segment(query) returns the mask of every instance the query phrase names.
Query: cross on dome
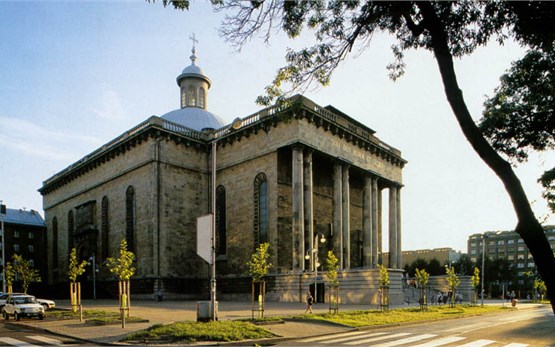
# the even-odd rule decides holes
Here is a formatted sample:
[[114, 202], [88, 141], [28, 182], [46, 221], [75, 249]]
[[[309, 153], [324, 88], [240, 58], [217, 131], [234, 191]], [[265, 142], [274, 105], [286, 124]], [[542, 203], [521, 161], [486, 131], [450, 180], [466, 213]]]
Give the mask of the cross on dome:
[[198, 44], [198, 40], [196, 38], [195, 32], [194, 34], [193, 32], [192, 36], [188, 37], [192, 40], [193, 43], [192, 54], [190, 57], [191, 61], [192, 61], [192, 65], [195, 65], [196, 59], [197, 61], [196, 53], [196, 49], [195, 44]]

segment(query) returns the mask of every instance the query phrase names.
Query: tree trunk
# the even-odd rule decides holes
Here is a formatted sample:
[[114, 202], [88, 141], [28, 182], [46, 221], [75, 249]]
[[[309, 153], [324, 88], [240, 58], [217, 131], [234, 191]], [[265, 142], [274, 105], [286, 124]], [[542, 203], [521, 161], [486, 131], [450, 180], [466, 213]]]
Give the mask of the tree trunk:
[[509, 163], [498, 154], [485, 139], [470, 115], [457, 81], [452, 57], [448, 45], [447, 35], [443, 26], [430, 3], [421, 1], [418, 5], [422, 11], [423, 21], [432, 38], [432, 48], [438, 64], [446, 96], [463, 133], [473, 148], [481, 158], [501, 180], [510, 198], [518, 220], [515, 230], [525, 242], [534, 258], [539, 273], [546, 284], [547, 290], [553, 311], [555, 312], [555, 277], [552, 272], [555, 267], [555, 257], [541, 225], [536, 218], [521, 183]]

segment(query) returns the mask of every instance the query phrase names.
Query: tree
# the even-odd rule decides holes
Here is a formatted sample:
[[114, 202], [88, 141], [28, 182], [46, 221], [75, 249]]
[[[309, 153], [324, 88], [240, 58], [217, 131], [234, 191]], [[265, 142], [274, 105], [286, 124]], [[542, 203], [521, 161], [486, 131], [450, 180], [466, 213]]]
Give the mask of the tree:
[[461, 256], [454, 264], [454, 265], [458, 270], [459, 268], [459, 274], [465, 276], [472, 276], [476, 265], [470, 258], [469, 256], [465, 254], [466, 255], [461, 255]]
[[81, 300], [80, 295], [80, 285], [77, 281], [77, 277], [81, 275], [85, 272], [85, 268], [88, 262], [84, 260], [79, 263], [77, 259], [77, 252], [76, 248], [72, 248], [69, 257], [68, 277], [70, 281], [70, 300], [73, 312], [77, 312], [77, 306], [80, 305]]
[[456, 273], [455, 272], [455, 267], [453, 267], [445, 266], [446, 276], [447, 274], [447, 280], [450, 292], [451, 300], [451, 307], [454, 307], [455, 305], [456, 290], [460, 284], [460, 280]]
[[18, 274], [21, 281], [23, 293], [27, 293], [30, 284], [34, 282], [41, 282], [41, 278], [38, 270], [34, 269], [29, 261], [25, 259], [20, 255], [14, 254], [12, 258], [13, 262], [13, 268], [16, 274]]
[[247, 263], [249, 270], [249, 274], [252, 278], [252, 317], [254, 320], [254, 306], [255, 286], [257, 282], [259, 284], [258, 303], [258, 308], [259, 318], [264, 318], [265, 284], [264, 277], [272, 266], [272, 264], [268, 262], [270, 255], [268, 251], [270, 244], [268, 243], [261, 243], [254, 254], [252, 254], [250, 259]]
[[4, 269], [5, 277], [7, 288], [8, 293], [12, 293], [13, 291], [13, 283], [15, 279], [16, 272], [12, 264], [13, 263], [7, 262], [5, 267]]
[[473, 300], [473, 304], [477, 304], [477, 297], [481, 282], [480, 279], [480, 271], [478, 267], [474, 267], [474, 269], [473, 273], [471, 277], [471, 284], [474, 291]]
[[417, 278], [420, 291], [420, 296], [419, 300], [420, 308], [422, 309], [426, 309], [427, 307], [427, 302], [426, 287], [428, 283], [430, 275], [431, 274], [427, 273], [425, 269], [420, 270], [417, 267], [416, 272], [416, 276]]
[[135, 273], [135, 268], [133, 267], [133, 263], [135, 256], [133, 252], [127, 250], [127, 243], [125, 239], [120, 240], [119, 257], [116, 259], [111, 257], [106, 259], [106, 263], [109, 271], [115, 275], [118, 280], [118, 282], [120, 309], [122, 312], [122, 321], [124, 325], [124, 310], [127, 310], [128, 318], [130, 314], [130, 279]]
[[388, 269], [384, 265], [380, 264], [377, 267], [379, 271], [379, 279], [378, 277], [380, 288], [380, 295], [379, 299], [382, 310], [389, 310], [389, 285], [390, 283]]
[[[287, 65], [278, 70], [274, 79], [266, 88], [266, 94], [258, 98], [258, 103], [267, 104], [284, 99], [286, 95], [283, 90], [286, 86], [293, 92], [307, 87], [312, 81], [325, 86], [330, 83], [332, 73], [353, 49], [360, 50], [367, 48], [373, 36], [379, 32], [386, 32], [395, 37], [396, 41], [392, 48], [395, 59], [388, 67], [391, 79], [395, 80], [403, 75], [405, 65], [403, 60], [404, 52], [413, 49], [424, 49], [432, 52], [439, 69], [447, 100], [464, 135], [476, 153], [502, 182], [510, 198], [518, 221], [515, 230], [525, 242], [534, 258], [539, 272], [546, 284], [553, 311], [555, 312], [555, 277], [550, 274], [555, 265], [555, 258], [541, 226], [534, 214], [525, 192], [510, 163], [500, 155], [485, 138], [469, 112], [455, 73], [454, 59], [473, 53], [477, 47], [486, 45], [494, 39], [502, 43], [510, 37], [522, 45], [543, 52], [551, 51], [555, 40], [555, 30], [552, 24], [555, 19], [555, 6], [548, 2], [511, 2], [505, 1], [479, 2], [473, 1], [441, 2], [319, 1], [232, 1], [213, 1], [219, 10], [231, 12], [223, 22], [220, 31], [226, 41], [239, 48], [253, 37], [262, 36], [267, 42], [275, 31], [282, 30], [291, 38], [299, 37], [306, 27], [314, 33], [316, 45], [295, 51], [289, 49], [286, 53]], [[188, 9], [189, 1], [162, 0], [164, 5], [171, 5], [179, 9]]]
[[333, 251], [329, 250], [326, 259], [326, 263], [325, 267], [327, 272], [325, 277], [328, 279], [328, 283], [330, 287], [330, 292], [329, 297], [330, 307], [329, 311], [331, 312], [338, 313], [339, 295], [339, 282], [337, 277], [339, 267], [338, 262], [338, 258], [334, 255]]

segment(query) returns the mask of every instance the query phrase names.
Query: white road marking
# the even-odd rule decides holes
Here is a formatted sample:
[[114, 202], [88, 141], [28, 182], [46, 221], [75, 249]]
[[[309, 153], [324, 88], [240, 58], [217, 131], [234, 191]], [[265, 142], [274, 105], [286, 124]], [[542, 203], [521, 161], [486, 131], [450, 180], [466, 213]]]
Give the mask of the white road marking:
[[486, 346], [494, 343], [497, 341], [487, 340], [476, 340], [469, 343], [462, 345], [458, 346], [461, 347], [477, 347]]
[[40, 347], [23, 341], [8, 337], [1, 337], [0, 340], [0, 342], [6, 343], [6, 344], [14, 346], [34, 347]]
[[391, 347], [403, 345], [435, 337], [438, 335], [432, 334], [421, 334], [423, 335], [418, 335], [402, 339], [389, 342], [376, 345], [374, 346], [377, 347]]
[[368, 337], [384, 335], [386, 333], [370, 333], [370, 334], [366, 332], [366, 334], [354, 337], [353, 336], [336, 339], [328, 340], [329, 341], [324, 341], [321, 343], [330, 344], [334, 344], [343, 343], [348, 341], [357, 340], [361, 338], [368, 338]]
[[50, 345], [62, 346], [64, 344], [60, 341], [46, 336], [34, 335], [36, 336], [25, 336], [28, 338], [42, 342], [46, 343]]
[[307, 338], [297, 341], [300, 342], [313, 342], [320, 341], [332, 338], [339, 338], [347, 336], [354, 336], [358, 335], [365, 334], [368, 332], [366, 331], [356, 331], [352, 332], [349, 332], [331, 335], [315, 337], [311, 338]]
[[400, 337], [404, 336], [411, 335], [410, 333], [398, 333], [396, 334], [388, 335], [359, 340], [345, 343], [347, 345], [352, 345], [363, 344], [387, 339], [392, 338]]
[[438, 339], [425, 343], [413, 346], [411, 347], [433, 347], [440, 346], [448, 344], [466, 339], [465, 337], [453, 336], [449, 337], [447, 337]]

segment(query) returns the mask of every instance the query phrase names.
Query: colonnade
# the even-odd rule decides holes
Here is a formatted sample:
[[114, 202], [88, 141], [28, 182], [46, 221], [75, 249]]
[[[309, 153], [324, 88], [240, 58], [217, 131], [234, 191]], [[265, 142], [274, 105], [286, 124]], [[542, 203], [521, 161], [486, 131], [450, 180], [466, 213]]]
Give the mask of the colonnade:
[[[292, 250], [293, 268], [305, 270], [304, 256], [314, 239], [313, 208], [313, 191], [312, 150], [299, 146], [292, 147]], [[334, 252], [339, 260], [340, 269], [350, 269], [351, 265], [350, 196], [349, 192], [350, 188], [349, 180], [350, 164], [338, 160], [334, 163], [333, 172], [333, 216], [332, 231], [334, 235]], [[375, 268], [379, 264], [380, 260], [382, 230], [381, 220], [382, 212], [382, 188], [377, 182], [382, 178], [372, 173], [367, 173], [364, 178], [363, 217], [363, 248], [362, 263], [363, 267]], [[400, 185], [389, 182], [386, 187], [389, 191], [389, 223], [388, 227], [389, 239], [389, 268], [398, 268], [402, 265], [401, 236], [401, 220]], [[309, 269], [314, 268], [311, 263]], [[312, 263], [314, 258], [310, 257]]]

